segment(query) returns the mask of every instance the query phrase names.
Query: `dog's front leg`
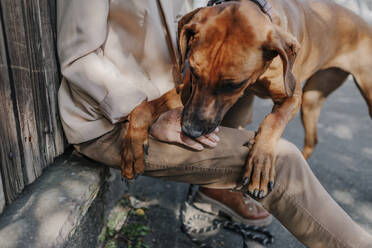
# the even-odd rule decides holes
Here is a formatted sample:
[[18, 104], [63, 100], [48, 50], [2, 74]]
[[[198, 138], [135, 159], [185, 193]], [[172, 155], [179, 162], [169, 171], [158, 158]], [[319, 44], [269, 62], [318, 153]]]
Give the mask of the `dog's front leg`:
[[256, 135], [255, 141], [247, 159], [245, 171], [242, 180], [242, 186], [247, 188], [250, 194], [251, 194], [255, 197], [262, 198], [272, 191], [274, 186], [276, 158], [276, 146], [287, 124], [298, 112], [301, 104], [301, 90], [297, 89], [292, 96], [281, 103], [275, 104], [272, 111], [264, 120], [261, 124]]
[[158, 119], [160, 115], [171, 109], [177, 108], [182, 106], [180, 92], [183, 86], [181, 85], [171, 90], [159, 98], [155, 100], [147, 102], [143, 102], [132, 111], [127, 118], [129, 122], [128, 127], [122, 142], [122, 151], [121, 172], [124, 177], [128, 179], [133, 179], [137, 175], [143, 173], [145, 167], [144, 162], [144, 156], [148, 146], [148, 141], [149, 129], [154, 122]]

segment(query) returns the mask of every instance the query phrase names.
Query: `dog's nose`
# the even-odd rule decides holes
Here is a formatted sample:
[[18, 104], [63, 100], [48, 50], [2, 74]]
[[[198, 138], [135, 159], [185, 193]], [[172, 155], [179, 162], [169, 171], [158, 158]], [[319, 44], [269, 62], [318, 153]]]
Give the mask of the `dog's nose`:
[[186, 135], [192, 138], [197, 138], [203, 135], [203, 131], [202, 128], [193, 127], [192, 125], [183, 124], [182, 127], [182, 132]]

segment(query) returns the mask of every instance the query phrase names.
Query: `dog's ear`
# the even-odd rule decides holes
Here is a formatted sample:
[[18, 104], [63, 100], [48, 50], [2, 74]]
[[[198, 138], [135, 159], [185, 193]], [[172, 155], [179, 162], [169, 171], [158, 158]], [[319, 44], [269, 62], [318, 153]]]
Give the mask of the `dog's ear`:
[[183, 81], [182, 84], [181, 84], [176, 87], [176, 91], [178, 95], [179, 94], [181, 98], [182, 104], [185, 106], [190, 98], [192, 91], [191, 79], [190, 70], [188, 70], [186, 69], [183, 77]]
[[191, 79], [190, 70], [186, 70], [185, 75], [183, 81], [183, 89], [181, 93], [181, 100], [184, 106], [186, 105], [189, 100], [192, 93], [192, 84]]
[[202, 8], [198, 8], [189, 13], [182, 17], [182, 18], [178, 23], [178, 30], [177, 34], [178, 34], [177, 38], [178, 44], [178, 49], [180, 56], [179, 60], [180, 58], [179, 64], [182, 71], [184, 68], [184, 64], [189, 48], [189, 42], [191, 38], [195, 33], [195, 25], [191, 25], [191, 21], [193, 18]]
[[292, 72], [293, 67], [298, 52], [300, 48], [300, 45], [295, 37], [290, 34], [279, 27], [275, 27], [274, 31], [269, 35], [269, 39], [268, 43], [264, 47], [264, 58], [266, 54], [267, 59], [273, 59], [277, 55], [279, 55], [282, 61], [283, 65], [283, 77], [285, 88], [286, 94], [289, 98], [292, 96], [296, 85], [296, 80]]

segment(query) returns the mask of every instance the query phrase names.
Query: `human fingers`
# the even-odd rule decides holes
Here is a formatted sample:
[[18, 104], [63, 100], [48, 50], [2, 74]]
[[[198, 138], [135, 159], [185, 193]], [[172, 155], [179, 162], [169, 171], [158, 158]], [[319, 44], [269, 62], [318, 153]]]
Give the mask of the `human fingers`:
[[204, 149], [203, 145], [187, 136], [182, 133], [180, 133], [179, 136], [179, 140], [174, 141], [177, 142], [191, 148], [199, 151]]
[[216, 147], [218, 143], [219, 139], [219, 138], [216, 134], [212, 133], [205, 135], [197, 138], [195, 139], [204, 145], [211, 147]]

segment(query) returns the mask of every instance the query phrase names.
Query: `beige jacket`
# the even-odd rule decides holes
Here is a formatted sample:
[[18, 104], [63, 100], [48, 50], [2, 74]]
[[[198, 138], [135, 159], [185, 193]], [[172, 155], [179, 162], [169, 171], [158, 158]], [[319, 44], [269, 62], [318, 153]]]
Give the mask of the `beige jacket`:
[[[57, 0], [58, 36], [58, 52], [63, 78], [59, 92], [59, 106], [61, 119], [68, 141], [73, 144], [77, 144], [94, 139], [112, 130], [115, 124], [129, 114], [131, 110], [143, 101], [155, 99], [174, 87], [172, 72], [174, 58], [172, 51], [176, 46], [176, 29], [178, 20], [194, 7], [191, 0]], [[166, 29], [171, 34], [168, 40]], [[168, 44], [172, 40], [173, 48]], [[161, 12], [165, 17], [165, 22], [162, 18]], [[200, 0], [198, 4], [205, 4]]]

